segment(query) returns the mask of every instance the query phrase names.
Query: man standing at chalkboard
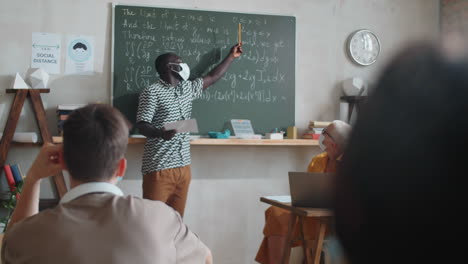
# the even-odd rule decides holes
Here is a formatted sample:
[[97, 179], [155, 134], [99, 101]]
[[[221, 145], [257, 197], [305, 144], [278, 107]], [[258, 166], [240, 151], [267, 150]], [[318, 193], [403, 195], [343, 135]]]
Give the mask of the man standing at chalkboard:
[[191, 177], [189, 133], [178, 133], [174, 130], [165, 130], [163, 126], [174, 121], [190, 119], [192, 111], [192, 101], [200, 97], [203, 91], [222, 77], [236, 57], [241, 56], [242, 48], [239, 43], [232, 47], [226, 58], [205, 76], [188, 81], [190, 70], [187, 64], [182, 62], [181, 58], [173, 53], [168, 53], [158, 56], [155, 61], [156, 70], [161, 78], [157, 81], [143, 90], [140, 94], [137, 115], [137, 127], [141, 133], [148, 138], [145, 145], [142, 164], [143, 182], [143, 198], [162, 201], [172, 207], [183, 216]]

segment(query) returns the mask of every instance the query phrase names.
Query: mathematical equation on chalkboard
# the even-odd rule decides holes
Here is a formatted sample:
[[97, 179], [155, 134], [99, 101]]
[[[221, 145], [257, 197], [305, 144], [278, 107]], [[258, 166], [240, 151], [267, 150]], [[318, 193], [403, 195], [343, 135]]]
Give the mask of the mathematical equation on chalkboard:
[[131, 7], [123, 6], [115, 10], [116, 22], [114, 34], [119, 41], [114, 44], [116, 65], [115, 72], [119, 74], [117, 89], [122, 89], [116, 94], [139, 92], [157, 79], [158, 75], [154, 68], [154, 60], [160, 53], [173, 52], [177, 54], [192, 67], [203, 64], [206, 55], [211, 53], [213, 49], [219, 49], [219, 55], [216, 60], [210, 59], [211, 63], [200, 74], [204, 74], [210, 70], [226, 56], [236, 41], [237, 27], [239, 23], [243, 24], [242, 31], [242, 40], [244, 52], [238, 62], [247, 66], [230, 69], [220, 81], [221, 91], [206, 94], [200, 99], [209, 102], [216, 101], [272, 104], [287, 101], [289, 96], [285, 91], [294, 81], [294, 71], [291, 71], [291, 61], [295, 60], [289, 50], [294, 50], [295, 42], [286, 40], [283, 35], [271, 30], [271, 16], [256, 16], [231, 13], [226, 21], [226, 15], [211, 12], [191, 14], [187, 10]]
[[229, 53], [231, 48], [241, 39], [243, 52], [241, 56], [233, 61], [225, 74], [215, 83], [207, 89], [194, 101], [191, 116], [197, 119], [200, 134], [212, 131], [224, 131], [230, 120], [235, 119], [251, 120], [257, 133], [267, 132], [274, 128], [285, 128], [295, 124], [295, 81], [296, 19], [291, 16], [252, 14], [212, 11], [179, 9], [122, 5], [115, 5], [113, 9], [113, 37], [112, 104], [124, 114], [131, 122], [135, 122], [139, 95], [142, 90], [157, 81], [159, 77], [155, 69], [154, 61], [159, 55], [170, 52], [175, 53], [181, 57], [182, 61], [189, 65], [192, 79], [204, 76], [221, 62]]

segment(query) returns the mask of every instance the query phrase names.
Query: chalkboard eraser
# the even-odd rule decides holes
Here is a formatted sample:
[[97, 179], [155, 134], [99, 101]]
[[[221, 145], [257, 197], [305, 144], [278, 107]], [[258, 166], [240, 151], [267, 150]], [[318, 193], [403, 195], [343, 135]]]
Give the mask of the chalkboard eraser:
[[283, 133], [266, 133], [265, 136], [266, 139], [283, 139]]

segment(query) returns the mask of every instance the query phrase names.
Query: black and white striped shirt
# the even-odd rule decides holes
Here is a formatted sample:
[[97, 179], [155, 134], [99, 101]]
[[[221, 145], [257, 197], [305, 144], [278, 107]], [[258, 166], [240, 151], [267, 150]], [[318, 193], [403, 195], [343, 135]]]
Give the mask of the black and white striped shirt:
[[[200, 97], [202, 93], [203, 83], [203, 78], [198, 78], [192, 81], [181, 81], [175, 88], [161, 79], [143, 90], [140, 94], [136, 122], [145, 121], [157, 128], [162, 128], [165, 124], [181, 120], [186, 120], [191, 118], [192, 108], [192, 101]], [[178, 133], [170, 140], [165, 140], [161, 138], [148, 138], [144, 147], [144, 151], [142, 163], [142, 173], [144, 174], [165, 169], [181, 167], [191, 164], [190, 150], [189, 133]]]

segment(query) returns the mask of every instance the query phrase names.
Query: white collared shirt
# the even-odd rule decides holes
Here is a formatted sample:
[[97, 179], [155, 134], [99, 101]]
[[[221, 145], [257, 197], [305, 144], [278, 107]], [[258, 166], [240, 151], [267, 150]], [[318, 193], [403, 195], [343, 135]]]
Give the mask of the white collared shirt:
[[89, 182], [91, 183], [87, 183], [81, 184], [75, 187], [70, 190], [61, 198], [60, 203], [66, 203], [71, 201], [81, 196], [91, 193], [103, 192], [110, 193], [120, 196], [124, 195], [122, 191], [115, 185], [110, 183], [104, 182]]

